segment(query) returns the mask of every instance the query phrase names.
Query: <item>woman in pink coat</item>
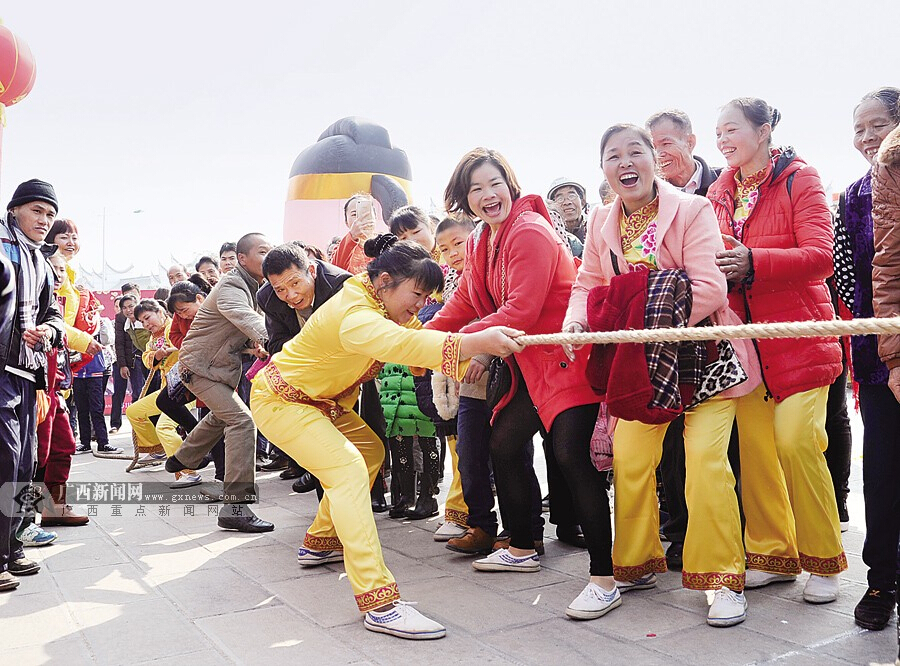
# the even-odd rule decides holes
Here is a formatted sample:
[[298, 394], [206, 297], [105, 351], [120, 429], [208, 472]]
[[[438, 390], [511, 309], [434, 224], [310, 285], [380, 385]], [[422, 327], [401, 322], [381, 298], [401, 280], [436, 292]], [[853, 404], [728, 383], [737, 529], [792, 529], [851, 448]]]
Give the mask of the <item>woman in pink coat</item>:
[[[559, 347], [531, 346], [509, 358], [513, 379], [511, 388], [495, 408], [490, 446], [499, 501], [511, 536], [509, 549], [500, 549], [473, 564], [476, 570], [534, 572], [541, 569], [531, 530], [532, 488], [525, 473], [527, 466], [526, 448], [538, 431], [548, 432], [553, 452], [569, 486], [590, 555], [590, 582], [566, 610], [568, 616], [581, 619], [597, 618], [622, 603], [612, 578], [610, 509], [603, 478], [590, 462], [590, 440], [600, 405], [585, 377], [587, 349], [568, 359]], [[448, 212], [460, 211], [483, 221], [467, 239], [466, 265], [455, 294], [425, 327], [446, 331], [476, 331], [502, 323], [532, 334], [560, 331], [576, 271], [573, 256], [552, 229], [545, 204], [539, 196], [523, 195], [508, 162], [498, 152], [478, 147], [465, 155], [457, 166], [444, 194]], [[485, 367], [473, 361], [465, 380], [472, 383], [485, 371]]]
[[[707, 199], [686, 194], [657, 177], [657, 162], [651, 138], [643, 128], [626, 124], [611, 126], [601, 138], [601, 162], [606, 179], [617, 196], [612, 205], [594, 210], [589, 220], [582, 265], [571, 294], [564, 331], [587, 331], [587, 295], [592, 287], [608, 284], [619, 272], [683, 269], [690, 281], [693, 300], [689, 318], [690, 327], [708, 318], [715, 324], [738, 324], [738, 317], [728, 308], [726, 280], [716, 266], [716, 253], [724, 248], [714, 212]], [[751, 392], [761, 380], [750, 341], [737, 340], [732, 344], [749, 379], [685, 411], [686, 498], [691, 518], [684, 546], [683, 587], [693, 590], [717, 590], [707, 621], [712, 626], [732, 626], [745, 620], [747, 604], [743, 594], [745, 561], [734, 477], [726, 455], [735, 414], [735, 397]], [[668, 425], [619, 420], [614, 431], [614, 471], [616, 488], [614, 570], [619, 590], [628, 591], [655, 587], [657, 572], [667, 571], [660, 539], [655, 475]]]

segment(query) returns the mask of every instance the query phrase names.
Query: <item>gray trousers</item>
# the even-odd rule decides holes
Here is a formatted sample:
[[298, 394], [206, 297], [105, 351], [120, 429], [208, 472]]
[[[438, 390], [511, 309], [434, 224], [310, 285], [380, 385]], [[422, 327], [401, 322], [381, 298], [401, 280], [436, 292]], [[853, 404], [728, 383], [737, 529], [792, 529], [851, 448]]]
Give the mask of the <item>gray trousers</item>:
[[224, 435], [225, 450], [224, 503], [252, 503], [258, 501], [255, 486], [255, 448], [256, 430], [250, 411], [231, 386], [196, 375], [187, 369], [182, 369], [182, 379], [191, 392], [208, 406], [210, 411], [189, 434], [176, 453], [177, 460], [192, 470], [200, 465], [203, 458]]

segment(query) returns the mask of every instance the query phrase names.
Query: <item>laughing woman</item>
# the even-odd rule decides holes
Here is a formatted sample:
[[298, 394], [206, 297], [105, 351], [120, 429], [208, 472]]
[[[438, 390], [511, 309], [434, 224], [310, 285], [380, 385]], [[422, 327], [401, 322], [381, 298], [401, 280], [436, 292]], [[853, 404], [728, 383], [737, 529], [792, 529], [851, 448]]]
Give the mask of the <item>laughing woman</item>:
[[[757, 340], [755, 344], [765, 384], [738, 402], [737, 415], [740, 443], [743, 506], [746, 517], [747, 589], [782, 581], [794, 581], [803, 568], [811, 573], [802, 595], [810, 604], [835, 601], [839, 587], [839, 573], [848, 567], [842, 545], [834, 488], [822, 453], [827, 446], [825, 422], [828, 388], [842, 371], [840, 343], [834, 338]], [[738, 98], [723, 106], [716, 125], [717, 144], [728, 165], [708, 192], [729, 250], [719, 252], [717, 262], [729, 285], [729, 304], [744, 322], [831, 320], [835, 314], [825, 279], [833, 273], [833, 222], [819, 175], [788, 147], [771, 148], [772, 132], [781, 114], [758, 98]]]
[[[693, 303], [688, 324], [693, 326], [709, 317], [716, 324], [739, 324], [739, 319], [728, 307], [726, 282], [716, 265], [716, 252], [724, 249], [712, 208], [704, 198], [686, 194], [656, 176], [658, 167], [650, 135], [638, 126], [623, 124], [610, 127], [600, 140], [601, 163], [605, 176], [617, 198], [607, 207], [595, 210], [589, 220], [582, 266], [572, 291], [564, 331], [573, 332], [587, 331], [587, 294], [594, 286], [610, 284], [620, 272], [671, 270], [683, 270], [690, 280]], [[718, 591], [708, 613], [708, 624], [721, 627], [734, 625], [745, 620], [744, 562], [738, 506], [734, 491], [735, 479], [726, 456], [736, 408], [735, 396], [750, 393], [759, 383], [759, 373], [749, 341], [736, 341], [733, 346], [750, 379], [685, 411], [686, 498], [691, 518], [684, 546], [682, 585], [688, 589]], [[613, 553], [617, 585], [622, 592], [656, 586], [656, 572], [667, 571], [660, 539], [655, 474], [668, 424], [647, 424], [636, 421], [619, 420], [614, 433], [615, 514], [616, 536]]]
[[[612, 577], [610, 508], [602, 475], [591, 465], [589, 446], [599, 408], [598, 399], [586, 381], [587, 349], [570, 361], [559, 347], [532, 346], [510, 359], [511, 385], [495, 407], [490, 446], [498, 497], [510, 535], [510, 548], [502, 548], [472, 564], [477, 571], [535, 572], [541, 569], [532, 531], [533, 488], [526, 473], [530, 466], [526, 451], [534, 435], [540, 431], [549, 433], [550, 445], [572, 494], [590, 555], [590, 581], [565, 612], [572, 618], [596, 619], [622, 603]], [[425, 327], [446, 331], [475, 332], [494, 325], [512, 326], [532, 334], [560, 331], [576, 271], [572, 255], [553, 229], [542, 197], [522, 194], [515, 176], [505, 157], [495, 151], [478, 147], [465, 155], [458, 164], [445, 191], [445, 205], [450, 214], [459, 211], [483, 221], [467, 239], [466, 266], [454, 295]], [[474, 360], [464, 381], [475, 382], [486, 369]]]
[[418, 330], [421, 326], [416, 316], [428, 295], [443, 287], [442, 270], [419, 244], [399, 241], [391, 234], [366, 241], [365, 252], [373, 259], [365, 273], [346, 280], [341, 291], [322, 305], [254, 380], [250, 406], [258, 429], [321, 481], [325, 494], [297, 556], [302, 566], [343, 561], [366, 629], [409, 639], [443, 638], [446, 629], [401, 601], [396, 582], [384, 563], [368, 493], [385, 457], [382, 441], [353, 410], [361, 383], [376, 377], [384, 361], [435, 370], [461, 380], [473, 355], [483, 353], [505, 356], [523, 349], [513, 338], [522, 332], [507, 328], [494, 328], [465, 336]]

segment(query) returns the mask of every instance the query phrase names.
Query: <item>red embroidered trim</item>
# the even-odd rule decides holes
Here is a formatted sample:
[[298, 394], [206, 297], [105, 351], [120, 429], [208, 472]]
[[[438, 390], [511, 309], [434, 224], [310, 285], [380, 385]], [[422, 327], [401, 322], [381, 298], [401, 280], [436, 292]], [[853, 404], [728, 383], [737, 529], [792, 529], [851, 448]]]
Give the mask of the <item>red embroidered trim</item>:
[[316, 551], [328, 551], [343, 550], [343, 546], [339, 538], [335, 536], [318, 536], [307, 533], [304, 538], [303, 547]]
[[759, 570], [772, 573], [779, 574], [793, 575], [801, 573], [800, 559], [795, 557], [779, 556], [751, 553], [747, 551], [747, 569]]
[[389, 603], [400, 600], [400, 594], [396, 583], [392, 583], [357, 595], [355, 595], [355, 599], [360, 611], [364, 613], [372, 610]]
[[468, 527], [468, 513], [453, 509], [445, 508], [445, 521], [452, 522], [462, 527]]
[[682, 571], [682, 586], [687, 589], [694, 590], [718, 590], [724, 586], [735, 592], [739, 592], [743, 591], [745, 583], [745, 574], [713, 572], [695, 573]]
[[800, 553], [800, 564], [802, 568], [810, 573], [822, 576], [829, 576], [838, 574], [848, 568], [848, 564], [846, 556], [843, 551], [839, 556], [830, 558], [819, 558]]
[[442, 350], [441, 373], [446, 376], [458, 380], [462, 379], [459, 375], [459, 362], [462, 337], [460, 334], [448, 334], [442, 346]]
[[614, 565], [614, 576], [616, 580], [623, 581], [634, 581], [650, 573], [663, 573], [667, 571], [667, 565], [664, 557], [660, 557], [651, 559], [642, 564], [634, 566], [618, 566]]
[[287, 402], [308, 405], [317, 409], [333, 422], [348, 412], [338, 401], [352, 394], [361, 384], [377, 377], [384, 364], [376, 361], [369, 368], [355, 383], [332, 398], [312, 398], [286, 381], [281, 375], [275, 364], [269, 363], [263, 371], [271, 391]]

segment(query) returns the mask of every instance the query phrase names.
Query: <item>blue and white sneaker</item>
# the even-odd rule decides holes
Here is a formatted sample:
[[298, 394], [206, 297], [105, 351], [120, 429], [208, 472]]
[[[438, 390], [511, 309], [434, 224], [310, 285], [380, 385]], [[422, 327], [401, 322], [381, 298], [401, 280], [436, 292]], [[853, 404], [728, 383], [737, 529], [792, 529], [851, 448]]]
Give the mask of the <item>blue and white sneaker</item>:
[[406, 639], [416, 640], [437, 639], [446, 636], [446, 629], [438, 623], [426, 617], [411, 606], [413, 603], [401, 601], [395, 601], [392, 609], [382, 612], [370, 611], [366, 613], [364, 620], [364, 627], [371, 631], [387, 634]]
[[480, 571], [536, 572], [540, 570], [540, 561], [537, 553], [522, 557], [513, 556], [506, 548], [499, 549], [486, 557], [473, 562], [473, 568]]
[[596, 584], [589, 582], [580, 594], [566, 609], [566, 615], [573, 619], [584, 620], [596, 619], [604, 615], [613, 609], [621, 605], [622, 599], [618, 588], [614, 587], [610, 592]]
[[631, 581], [615, 581], [617, 589], [622, 593], [635, 590], [651, 589], [655, 587], [657, 583], [657, 576], [653, 572], [638, 579]]
[[312, 567], [333, 562], [342, 562], [344, 558], [342, 550], [336, 550], [318, 551], [305, 548], [301, 546], [298, 550], [298, 562], [304, 567]]
[[49, 545], [59, 537], [55, 532], [43, 530], [39, 525], [32, 523], [17, 535], [17, 539], [26, 547], [37, 547]]

